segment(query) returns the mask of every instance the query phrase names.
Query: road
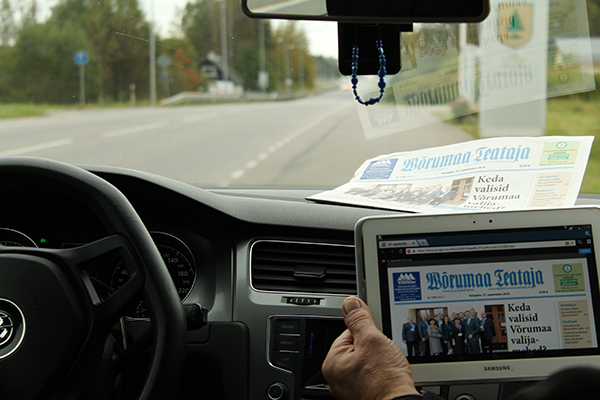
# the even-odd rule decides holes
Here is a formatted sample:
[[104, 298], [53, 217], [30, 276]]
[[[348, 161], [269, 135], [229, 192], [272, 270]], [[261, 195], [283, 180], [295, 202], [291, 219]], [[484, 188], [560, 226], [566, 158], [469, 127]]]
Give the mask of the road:
[[348, 181], [359, 166], [367, 159], [378, 155], [470, 140], [469, 136], [455, 126], [437, 123], [419, 129], [371, 140], [365, 138], [351, 92], [334, 91], [292, 101], [241, 103], [168, 107], [129, 108], [59, 111], [44, 117], [0, 121], [0, 156], [17, 155], [44, 157], [76, 164], [102, 164], [143, 170], [205, 187], [218, 186], [266, 186], [333, 187]]

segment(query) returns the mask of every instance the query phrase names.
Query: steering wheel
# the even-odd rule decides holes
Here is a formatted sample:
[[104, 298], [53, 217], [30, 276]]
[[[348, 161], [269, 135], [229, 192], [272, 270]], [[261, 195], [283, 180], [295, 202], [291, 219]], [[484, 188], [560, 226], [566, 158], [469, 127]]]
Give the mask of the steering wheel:
[[[111, 330], [120, 318], [125, 307], [143, 296], [150, 312], [153, 343], [151, 349], [152, 357], [144, 386], [139, 396], [140, 400], [170, 398], [174, 396], [183, 368], [186, 344], [187, 326], [179, 296], [162, 259], [150, 235], [134, 209], [121, 192], [104, 180], [80, 168], [55, 161], [25, 157], [0, 158], [0, 196], [9, 196], [8, 188], [15, 190], [24, 185], [39, 185], [76, 197], [93, 210], [106, 227], [109, 235], [95, 242], [76, 248], [59, 250], [0, 246], [0, 390], [3, 398], [36, 399], [72, 399], [81, 397], [90, 383], [103, 355], [104, 347]], [[87, 269], [95, 258], [118, 251], [130, 275], [128, 282], [106, 299], [101, 299], [93, 288]]]

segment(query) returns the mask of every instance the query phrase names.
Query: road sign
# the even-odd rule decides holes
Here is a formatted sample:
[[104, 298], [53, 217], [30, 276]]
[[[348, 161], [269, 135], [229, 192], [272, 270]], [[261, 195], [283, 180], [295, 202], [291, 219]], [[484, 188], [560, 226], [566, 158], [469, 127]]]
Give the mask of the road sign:
[[77, 51], [73, 58], [74, 63], [79, 67], [80, 96], [80, 104], [83, 105], [85, 104], [85, 76], [84, 67], [89, 61], [89, 54], [85, 51], [81, 50]]
[[78, 66], [85, 66], [89, 61], [89, 57], [88, 53], [82, 50], [81, 50], [77, 52], [76, 53], [73, 59], [74, 63]]
[[163, 53], [157, 59], [156, 63], [160, 68], [164, 69], [168, 68], [171, 64], [171, 58], [167, 55]]

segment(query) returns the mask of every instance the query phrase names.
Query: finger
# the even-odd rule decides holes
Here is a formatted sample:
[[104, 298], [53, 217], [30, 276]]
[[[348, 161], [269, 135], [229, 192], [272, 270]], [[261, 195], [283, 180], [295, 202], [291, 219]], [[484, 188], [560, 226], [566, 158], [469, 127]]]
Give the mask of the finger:
[[342, 307], [344, 320], [348, 329], [355, 341], [357, 341], [369, 334], [373, 334], [373, 330], [379, 332], [373, 321], [370, 311], [364, 301], [356, 297], [349, 297], [344, 302]]

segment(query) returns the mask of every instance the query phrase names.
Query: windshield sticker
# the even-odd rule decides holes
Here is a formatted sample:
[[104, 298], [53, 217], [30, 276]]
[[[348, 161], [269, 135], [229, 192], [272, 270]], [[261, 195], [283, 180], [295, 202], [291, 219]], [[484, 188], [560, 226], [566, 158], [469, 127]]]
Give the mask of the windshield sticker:
[[[595, 83], [586, 0], [558, 0], [551, 3], [539, 0], [512, 2], [492, 0], [490, 17], [479, 24], [452, 24], [416, 25], [413, 32], [403, 32], [401, 46], [402, 68], [399, 74], [388, 77], [388, 92], [377, 106], [357, 108], [366, 136], [370, 139], [406, 131], [452, 119], [499, 109], [504, 114], [513, 112], [509, 107], [517, 105], [523, 112], [522, 118], [529, 118], [520, 134], [526, 136], [539, 136], [545, 133], [545, 102], [547, 98], [595, 90]], [[480, 118], [482, 138], [510, 134], [498, 129], [499, 122], [506, 124], [506, 119], [489, 112], [489, 118]], [[363, 96], [377, 96], [375, 92]]]

